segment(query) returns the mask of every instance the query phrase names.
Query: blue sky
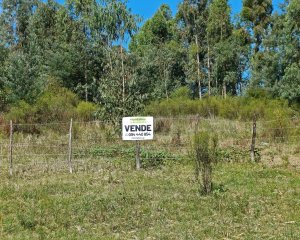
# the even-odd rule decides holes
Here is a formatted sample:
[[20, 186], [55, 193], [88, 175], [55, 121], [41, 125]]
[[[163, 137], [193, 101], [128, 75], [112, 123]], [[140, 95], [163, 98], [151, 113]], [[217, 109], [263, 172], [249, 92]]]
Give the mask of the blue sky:
[[[182, 1], [180, 0], [128, 0], [128, 7], [131, 8], [132, 12], [136, 14], [138, 14], [143, 17], [144, 21], [152, 17], [159, 7], [164, 3], [168, 4], [171, 8], [175, 15], [178, 4]], [[242, 5], [242, 0], [229, 0], [229, 3], [231, 7], [233, 15], [240, 12]], [[278, 4], [283, 2], [283, 0], [273, 0], [273, 4], [275, 9], [278, 9]]]

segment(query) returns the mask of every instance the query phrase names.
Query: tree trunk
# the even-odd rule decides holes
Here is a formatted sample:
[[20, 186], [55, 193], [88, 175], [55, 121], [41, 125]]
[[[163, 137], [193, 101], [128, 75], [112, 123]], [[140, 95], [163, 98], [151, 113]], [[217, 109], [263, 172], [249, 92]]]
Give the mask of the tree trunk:
[[124, 60], [123, 51], [122, 42], [120, 47], [121, 51], [121, 58], [122, 74], [122, 99], [123, 107], [124, 109], [125, 99], [125, 80], [124, 65]]
[[224, 80], [223, 81], [223, 96], [226, 100], [227, 94], [226, 84]]
[[208, 75], [208, 94], [210, 97], [211, 93], [211, 76], [210, 61], [210, 49], [209, 40], [208, 43], [208, 57], [207, 61]]
[[164, 63], [164, 79], [165, 91], [166, 97], [168, 100], [168, 96], [167, 81], [167, 74], [168, 76], [166, 68], [166, 63]]
[[[86, 51], [87, 49], [82, 50], [86, 53], [83, 54], [85, 54], [84, 59], [84, 74], [85, 90], [85, 100], [87, 103], [88, 99], [88, 84], [87, 69], [88, 62], [87, 55], [87, 51]], [[84, 34], [86, 37], [87, 33], [87, 27], [85, 23], [84, 25]]]
[[85, 58], [85, 68], [84, 72], [85, 86], [85, 100], [87, 103], [88, 99], [88, 87], [87, 72], [87, 61]]
[[107, 42], [107, 46], [109, 57], [109, 62], [111, 73], [113, 70], [112, 64], [111, 49], [112, 49], [111, 46], [110, 41], [110, 37], [108, 37]]
[[197, 73], [198, 83], [199, 95], [199, 99], [202, 99], [201, 86], [200, 70], [200, 65], [199, 50], [198, 36], [196, 34], [195, 36], [195, 41], [197, 49]]

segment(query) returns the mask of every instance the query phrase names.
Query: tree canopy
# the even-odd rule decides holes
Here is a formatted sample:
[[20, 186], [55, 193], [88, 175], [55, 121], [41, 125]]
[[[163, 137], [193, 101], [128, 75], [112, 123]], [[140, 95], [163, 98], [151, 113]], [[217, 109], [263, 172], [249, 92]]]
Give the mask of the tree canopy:
[[191, 98], [199, 98], [222, 95], [225, 99], [228, 95], [236, 96], [243, 95], [249, 89], [263, 89], [275, 98], [283, 98], [292, 103], [300, 103], [300, 3], [296, 0], [287, 0], [282, 4], [280, 13], [274, 11], [271, 0], [243, 0], [243, 6], [239, 15], [233, 19], [228, 0], [182, 0], [174, 14], [168, 5], [163, 4], [151, 18], [141, 24], [141, 18], [129, 9], [125, 0], [104, 0], [100, 1], [86, 0], [69, 0], [62, 4], [54, 0], [43, 1], [39, 0], [2, 0], [0, 7], [0, 105], [2, 112], [20, 101], [34, 103], [53, 82], [71, 91], [83, 100], [93, 102], [99, 105], [99, 113], [105, 117], [116, 119], [120, 116], [139, 112], [150, 100], [168, 99], [176, 89], [183, 86], [188, 87]]

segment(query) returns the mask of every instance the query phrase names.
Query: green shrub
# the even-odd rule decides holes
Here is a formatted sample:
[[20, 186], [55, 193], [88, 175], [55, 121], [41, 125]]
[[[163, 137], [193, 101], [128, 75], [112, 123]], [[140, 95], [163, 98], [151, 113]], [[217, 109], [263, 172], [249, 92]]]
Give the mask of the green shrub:
[[245, 148], [241, 149], [236, 147], [226, 147], [228, 148], [218, 149], [217, 154], [217, 158], [219, 161], [232, 162], [246, 162], [249, 157], [249, 150]]
[[175, 90], [170, 96], [171, 99], [181, 98], [182, 99], [189, 99], [190, 93], [190, 92], [189, 88], [185, 86], [186, 87], [180, 87]]
[[[5, 120], [8, 124], [9, 120], [11, 120], [16, 124], [27, 124], [25, 125], [18, 125], [14, 127], [14, 131], [19, 131], [33, 133], [39, 133], [42, 127], [37, 125], [39, 123], [68, 122], [72, 118], [77, 117], [81, 120], [86, 121], [91, 120], [96, 109], [96, 107], [94, 104], [86, 102], [79, 102], [78, 97], [74, 93], [67, 89], [62, 87], [58, 84], [52, 82], [41, 95], [34, 104], [29, 104], [24, 101], [21, 101], [12, 106], [8, 112], [4, 116]], [[64, 125], [65, 131], [70, 126]], [[52, 130], [63, 130], [55, 128]]]
[[76, 109], [76, 112], [77, 118], [83, 121], [88, 121], [92, 120], [95, 112], [96, 112], [97, 108], [98, 107], [94, 104], [89, 102], [81, 101], [78, 105]]
[[37, 110], [37, 113], [39, 117], [39, 122], [47, 122], [64, 121], [73, 117], [76, 113], [76, 107], [79, 101], [77, 96], [69, 90], [65, 88], [57, 86], [51, 86], [39, 97], [35, 105]]
[[219, 116], [226, 119], [238, 119], [240, 114], [239, 110], [241, 109], [241, 101], [236, 97], [230, 97], [219, 101], [220, 108], [219, 111]]
[[295, 114], [297, 108], [294, 105], [293, 110], [288, 106], [288, 102], [284, 100], [280, 100], [264, 98], [242, 97], [227, 97], [226, 99], [219, 97], [210, 97], [199, 100], [193, 100], [186, 98], [179, 97], [161, 101], [160, 102], [156, 101], [149, 104], [145, 109], [145, 114], [159, 117], [160, 116], [170, 116], [174, 117], [178, 116], [197, 115], [201, 117], [219, 117], [232, 120], [252, 121], [254, 114], [259, 121], [260, 119], [265, 120], [276, 119], [278, 114], [275, 112], [281, 112], [282, 116], [280, 117], [289, 118]]
[[252, 121], [254, 116], [258, 117], [256, 118], [259, 119], [263, 118], [265, 117], [265, 113], [267, 106], [268, 102], [267, 101], [263, 99], [243, 98], [240, 110], [239, 118], [240, 120], [249, 121], [249, 120]]
[[250, 98], [265, 99], [271, 99], [272, 95], [271, 97], [270, 91], [269, 93], [266, 89], [261, 88], [253, 87], [247, 90], [246, 96]]
[[203, 193], [207, 194], [211, 193], [212, 189], [212, 166], [215, 161], [216, 163], [217, 151], [218, 139], [217, 135], [212, 134], [206, 131], [196, 132], [193, 138], [192, 145], [192, 156], [195, 160], [196, 164], [196, 179], [201, 173], [202, 181], [200, 185]]
[[201, 100], [197, 100], [199, 106], [198, 109], [197, 114], [198, 114], [203, 117], [214, 117], [219, 115], [220, 107], [220, 102], [219, 98], [213, 97], [209, 98], [208, 98]]
[[291, 117], [291, 113], [290, 109], [282, 107], [282, 108], [278, 107], [273, 109], [274, 110], [268, 109], [268, 110], [266, 114], [268, 119], [273, 119], [273, 120], [264, 124], [264, 129], [265, 133], [268, 133], [266, 135], [272, 138], [277, 141], [286, 141], [288, 138], [290, 134], [292, 124]]
[[[19, 101], [19, 102], [15, 104], [11, 107], [9, 112], [4, 116], [6, 122], [9, 124], [9, 121], [12, 120], [14, 127], [13, 126], [14, 132], [22, 131], [20, 132], [32, 133], [32, 134], [36, 133], [40, 133], [40, 132], [39, 128], [35, 125], [32, 124], [37, 122], [37, 117], [36, 110], [35, 106], [33, 106], [29, 104], [24, 101]], [[9, 134], [9, 127], [7, 124], [6, 134]]]
[[163, 150], [142, 150], [141, 153], [141, 164], [142, 168], [147, 169], [152, 168], [156, 168], [161, 167], [165, 165], [168, 160], [169, 162], [171, 158], [172, 159], [176, 160], [176, 157], [175, 157], [170, 153]]
[[5, 116], [6, 121], [8, 122], [12, 119], [13, 123], [20, 123], [18, 124], [27, 123], [32, 123], [36, 121], [36, 110], [34, 106], [32, 106], [24, 101], [20, 101], [11, 107], [10, 110]]

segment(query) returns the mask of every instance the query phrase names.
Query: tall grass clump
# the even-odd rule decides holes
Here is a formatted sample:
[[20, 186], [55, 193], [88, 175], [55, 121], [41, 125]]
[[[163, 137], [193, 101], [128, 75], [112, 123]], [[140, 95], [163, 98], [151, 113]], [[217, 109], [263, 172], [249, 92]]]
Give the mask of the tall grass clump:
[[[195, 133], [193, 137], [192, 152], [192, 156], [195, 160], [196, 166], [195, 172], [196, 174], [196, 178], [200, 184], [200, 189], [203, 194], [208, 194], [212, 192], [212, 177], [213, 163], [216, 162], [217, 153], [218, 139], [217, 135], [210, 133], [206, 131], [200, 131]], [[199, 175], [201, 175], [201, 180], [199, 180]]]

